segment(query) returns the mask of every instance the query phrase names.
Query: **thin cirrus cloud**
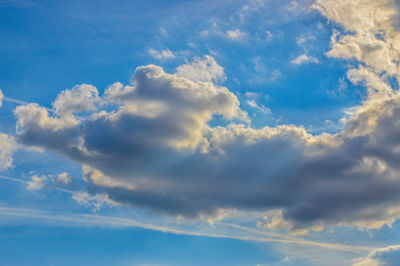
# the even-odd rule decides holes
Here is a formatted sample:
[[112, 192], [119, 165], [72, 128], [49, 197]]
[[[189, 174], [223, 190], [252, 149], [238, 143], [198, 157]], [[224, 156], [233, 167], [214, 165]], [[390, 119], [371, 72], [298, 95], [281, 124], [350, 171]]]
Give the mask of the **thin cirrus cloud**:
[[170, 50], [169, 49], [161, 50], [159, 51], [151, 48], [149, 49], [148, 50], [148, 54], [152, 57], [159, 60], [163, 60], [172, 59], [176, 57], [176, 55]]
[[303, 55], [300, 55], [291, 61], [291, 63], [295, 65], [299, 65], [307, 63], [317, 63], [320, 61], [316, 58], [305, 54], [301, 54]]
[[228, 30], [226, 33], [226, 37], [231, 40], [237, 41], [242, 40], [246, 37], [246, 33], [238, 29], [231, 29], [233, 30]]
[[[0, 215], [8, 217], [24, 217], [33, 220], [40, 220], [49, 222], [51, 224], [60, 225], [65, 224], [86, 227], [99, 227], [128, 228], [133, 227], [156, 231], [166, 232], [178, 235], [200, 236], [204, 237], [232, 239], [267, 243], [267, 242], [305, 246], [309, 246], [314, 248], [318, 248], [356, 253], [363, 253], [374, 249], [366, 246], [358, 246], [337, 244], [312, 241], [295, 237], [289, 237], [286, 235], [275, 233], [269, 233], [233, 224], [220, 223], [216, 225], [227, 228], [233, 228], [238, 230], [237, 232], [233, 231], [229, 233], [216, 233], [196, 228], [198, 230], [181, 229], [171, 226], [154, 224], [130, 218], [125, 218], [92, 214], [77, 214], [71, 213], [63, 214], [16, 207], [0, 206]], [[243, 231], [249, 233], [246, 235], [240, 234], [239, 231]]]
[[226, 76], [224, 70], [215, 60], [212, 56], [205, 55], [203, 59], [198, 57], [193, 60], [193, 62], [178, 66], [175, 74], [187, 78], [193, 81], [217, 82], [221, 82], [225, 80]]
[[[210, 55], [178, 67], [175, 74], [166, 73], [160, 66], [150, 65], [138, 67], [128, 85], [117, 83], [110, 86], [101, 98], [93, 86], [81, 85], [61, 93], [54, 102], [55, 114], [34, 103], [17, 107], [15, 111], [18, 129], [17, 140], [26, 145], [53, 150], [83, 165], [81, 174], [89, 186], [116, 203], [184, 217], [197, 218], [203, 215], [216, 215], [220, 209], [235, 209], [253, 211], [279, 210], [282, 214], [280, 223], [289, 230], [295, 230], [342, 224], [368, 228], [379, 228], [385, 224], [390, 224], [400, 217], [399, 172], [400, 93], [390, 86], [389, 77], [398, 75], [398, 48], [393, 45], [400, 36], [392, 24], [392, 8], [381, 1], [336, 1], [320, 0], [313, 6], [330, 20], [343, 26], [347, 33], [335, 32], [327, 56], [338, 59], [355, 60], [361, 64], [350, 69], [347, 74], [350, 82], [367, 86], [369, 96], [358, 106], [348, 109], [343, 119], [344, 129], [336, 134], [311, 135], [302, 126], [286, 125], [256, 129], [251, 127], [246, 113], [241, 109], [239, 100], [229, 89], [214, 84], [225, 76], [223, 70]], [[227, 126], [210, 127], [209, 123], [216, 114], [230, 122]], [[74, 116], [82, 111], [90, 111], [91, 115], [81, 118]], [[373, 16], [364, 16], [366, 10], [376, 10]], [[366, 39], [375, 45], [373, 50], [366, 45]], [[348, 16], [349, 12], [361, 16]]]

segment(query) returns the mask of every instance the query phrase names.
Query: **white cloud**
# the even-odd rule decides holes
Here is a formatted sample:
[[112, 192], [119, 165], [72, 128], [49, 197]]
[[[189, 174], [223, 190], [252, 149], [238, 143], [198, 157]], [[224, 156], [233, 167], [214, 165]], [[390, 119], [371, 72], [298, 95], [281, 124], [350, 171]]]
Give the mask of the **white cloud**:
[[369, 253], [369, 254], [366, 258], [358, 259], [356, 263], [353, 264], [353, 266], [396, 266], [399, 264], [400, 258], [400, 245], [396, 245], [398, 246], [391, 246], [383, 248], [377, 249]]
[[259, 97], [259, 93], [248, 91], [246, 91], [245, 94], [246, 97], [249, 98], [257, 98]]
[[381, 73], [385, 72], [391, 75], [395, 75], [399, 76], [399, 69], [398, 62], [400, 58], [400, 48], [398, 45], [400, 38], [400, 32], [393, 28], [392, 22], [397, 11], [389, 5], [391, 1], [383, 0], [318, 0], [314, 6], [318, 10], [329, 19], [343, 26], [347, 32], [345, 33], [335, 32], [332, 37], [331, 42], [332, 49], [327, 53], [328, 56], [343, 59], [355, 59], [366, 64], [377, 73]]
[[231, 29], [233, 30], [228, 30], [226, 33], [226, 37], [232, 40], [241, 40], [245, 38], [246, 37], [246, 33], [241, 31], [238, 29]]
[[1, 89], [0, 91], [0, 106], [1, 108], [2, 104], [4, 98], [4, 95]]
[[226, 78], [223, 67], [218, 64], [212, 56], [207, 55], [202, 58], [194, 58], [193, 62], [181, 65], [176, 69], [176, 74], [182, 77], [184, 77], [194, 81], [200, 81], [215, 82], [224, 81]]
[[263, 113], [271, 113], [271, 110], [262, 105], [261, 106], [256, 103], [255, 100], [247, 100], [247, 104], [251, 107], [257, 109]]
[[71, 177], [68, 173], [64, 172], [60, 174], [59, 174], [57, 178], [57, 182], [58, 182], [65, 185], [70, 184], [72, 181]]
[[164, 60], [171, 59], [176, 57], [174, 53], [171, 50], [167, 49], [158, 51], [154, 49], [150, 48], [148, 50], [148, 54], [154, 58], [160, 60]]
[[83, 205], [87, 207], [93, 207], [93, 211], [97, 211], [101, 209], [104, 205], [111, 206], [111, 207], [119, 204], [109, 199], [108, 195], [104, 193], [92, 195], [84, 191], [78, 191], [80, 192], [75, 192], [72, 197], [78, 204]]
[[300, 55], [291, 61], [292, 64], [299, 65], [307, 63], [317, 63], [320, 61], [316, 58], [305, 54], [301, 54], [303, 55]]
[[47, 178], [44, 176], [38, 177], [40, 176], [35, 175], [31, 177], [31, 181], [28, 181], [27, 191], [28, 190], [39, 190], [43, 189], [46, 185]]
[[74, 113], [78, 113], [84, 111], [93, 111], [97, 109], [97, 106], [100, 102], [97, 89], [94, 86], [86, 84], [74, 86], [71, 90], [65, 90], [59, 94], [53, 104], [54, 109], [56, 114], [61, 116], [66, 115], [70, 115]]
[[17, 145], [15, 140], [14, 137], [7, 135], [3, 133], [0, 133], [0, 170], [8, 168], [12, 166], [12, 164], [13, 160], [12, 155], [17, 148]]

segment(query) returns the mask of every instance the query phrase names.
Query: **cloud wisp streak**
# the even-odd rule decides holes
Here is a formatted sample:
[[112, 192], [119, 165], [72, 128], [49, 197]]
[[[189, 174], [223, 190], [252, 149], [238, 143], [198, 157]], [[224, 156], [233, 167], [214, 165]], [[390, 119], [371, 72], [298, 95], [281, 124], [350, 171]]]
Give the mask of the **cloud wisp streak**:
[[[23, 184], [26, 184], [28, 187], [30, 183], [31, 185], [31, 181], [24, 180], [19, 178], [12, 177], [1, 175], [0, 174], [0, 179], [11, 181]], [[55, 190], [70, 194], [74, 194], [79, 191], [74, 191], [58, 187], [50, 186], [51, 185], [46, 185], [39, 189], [45, 188], [51, 190]]]
[[[121, 228], [127, 228], [132, 227], [180, 235], [185, 235], [215, 238], [221, 238], [248, 241], [265, 242], [290, 244], [304, 246], [304, 245], [347, 252], [362, 253], [373, 250], [375, 248], [370, 247], [335, 244], [309, 241], [302, 239], [280, 237], [268, 238], [264, 237], [236, 235], [234, 234], [212, 233], [192, 231], [183, 230], [175, 228], [153, 224], [144, 223], [133, 219], [91, 214], [63, 214], [47, 212], [29, 209], [0, 206], [0, 215], [2, 216], [17, 217], [27, 219], [38, 219], [38, 220], [54, 222], [56, 226], [71, 226], [71, 224], [78, 226], [110, 227]], [[250, 232], [252, 230], [238, 225], [236, 228]], [[255, 233], [260, 233], [257, 230]]]

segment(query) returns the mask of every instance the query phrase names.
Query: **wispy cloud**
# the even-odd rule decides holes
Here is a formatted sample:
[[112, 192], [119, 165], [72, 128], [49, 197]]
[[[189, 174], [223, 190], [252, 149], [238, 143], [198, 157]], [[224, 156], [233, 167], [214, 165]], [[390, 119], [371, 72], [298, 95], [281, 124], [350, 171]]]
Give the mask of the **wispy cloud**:
[[40, 190], [46, 186], [46, 177], [44, 176], [38, 177], [40, 176], [35, 175], [33, 177], [32, 175], [31, 181], [28, 181], [27, 191], [28, 190]]
[[[327, 249], [339, 250], [341, 251], [361, 253], [373, 250], [371, 247], [355, 246], [316, 242], [293, 238], [283, 237], [276, 234], [271, 237], [266, 237], [250, 235], [246, 236], [239, 234], [210, 233], [205, 231], [196, 231], [184, 230], [172, 227], [148, 223], [129, 218], [124, 218], [91, 214], [58, 213], [42, 211], [33, 209], [17, 208], [4, 206], [0, 206], [0, 216], [11, 217], [17, 217], [23, 219], [31, 219], [48, 223], [57, 226], [82, 226], [127, 228], [132, 227], [164, 232], [179, 235], [186, 235], [204, 237], [232, 239], [238, 240], [249, 241], [277, 243], [281, 243], [304, 246], [304, 245]], [[262, 232], [243, 227], [230, 224], [220, 224], [225, 226], [260, 235], [264, 235]]]
[[305, 54], [301, 54], [303, 55], [300, 55], [291, 61], [291, 63], [295, 65], [299, 65], [307, 63], [319, 63], [319, 60], [316, 58]]
[[246, 37], [246, 33], [241, 31], [242, 30], [236, 29], [231, 29], [233, 30], [228, 30], [226, 33], [226, 37], [231, 40], [236, 40], [234, 41], [242, 40]]
[[152, 57], [159, 60], [165, 60], [175, 58], [176, 56], [172, 51], [168, 49], [162, 50], [159, 51], [151, 48], [148, 49], [148, 54]]

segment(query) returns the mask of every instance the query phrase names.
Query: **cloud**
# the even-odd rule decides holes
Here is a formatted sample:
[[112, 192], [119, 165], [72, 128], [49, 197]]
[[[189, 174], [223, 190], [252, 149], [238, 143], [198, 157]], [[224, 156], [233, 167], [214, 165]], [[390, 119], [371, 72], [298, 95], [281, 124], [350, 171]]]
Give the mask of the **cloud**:
[[74, 86], [71, 90], [65, 90], [59, 94], [53, 104], [56, 114], [61, 116], [66, 115], [70, 115], [74, 113], [79, 113], [83, 111], [93, 111], [97, 109], [97, 106], [100, 102], [97, 89], [94, 86], [86, 84]]
[[[248, 119], [237, 98], [229, 89], [213, 84], [224, 76], [223, 70], [212, 57], [207, 56], [178, 67], [175, 74], [168, 74], [159, 66], [151, 65], [138, 67], [129, 84], [116, 83], [107, 88], [102, 98], [108, 109], [93, 110], [89, 118], [77, 119], [74, 115], [75, 111], [52, 113], [33, 103], [16, 108], [18, 139], [23, 144], [51, 149], [83, 165], [82, 173], [91, 193], [104, 194], [112, 201], [129, 206], [143, 208], [172, 215], [194, 218], [217, 215], [221, 209], [236, 209], [248, 211], [278, 211], [281, 216], [268, 222], [271, 228], [285, 228], [298, 233], [328, 225], [348, 225], [366, 228], [379, 228], [385, 224], [390, 224], [400, 217], [400, 180], [398, 176], [400, 141], [400, 93], [392, 89], [388, 79], [376, 72], [377, 68], [370, 65], [375, 60], [363, 61], [365, 66], [352, 69], [347, 73], [351, 82], [365, 85], [368, 89], [368, 96], [360, 105], [347, 110], [343, 131], [333, 134], [312, 135], [301, 126], [285, 125], [255, 129], [246, 124]], [[318, 1], [319, 10], [330, 19], [330, 9], [348, 12], [346, 8], [340, 7], [345, 3], [355, 8], [349, 1]], [[229, 125], [212, 127], [209, 122], [218, 114]]]
[[327, 54], [328, 56], [342, 59], [354, 59], [366, 64], [377, 73], [381, 73], [385, 72], [391, 75], [399, 75], [399, 71], [398, 62], [400, 58], [400, 49], [397, 43], [400, 38], [400, 34], [393, 26], [392, 21], [396, 14], [396, 10], [392, 8], [387, 0], [367, 0], [369, 1], [358, 0], [354, 1], [350, 0], [318, 0], [314, 6], [318, 10], [329, 19], [341, 25], [346, 31], [345, 35], [335, 31], [331, 39], [331, 49]]
[[165, 60], [175, 58], [175, 54], [170, 50], [169, 49], [157, 51], [157, 50], [150, 48], [148, 50], [148, 54], [152, 57], [159, 60]]
[[[217, 229], [211, 232], [200, 227], [193, 228], [187, 227], [184, 229], [177, 228], [176, 223], [172, 226], [164, 226], [149, 222], [150, 218], [142, 221], [136, 219], [90, 214], [62, 213], [48, 212], [39, 210], [4, 206], [0, 206], [0, 216], [7, 217], [14, 217], [21, 220], [24, 219], [49, 223], [59, 225], [89, 227], [131, 228], [133, 227], [157, 231], [179, 235], [187, 235], [201, 237], [221, 238], [268, 243], [268, 242], [312, 247], [313, 249], [318, 248], [358, 253], [372, 250], [371, 248], [363, 246], [357, 246], [311, 241], [299, 238], [289, 238], [285, 235], [277, 234], [270, 235], [265, 232], [252, 229], [245, 227], [232, 224], [221, 224], [223, 228], [229, 227], [233, 229], [238, 229], [238, 231], [232, 230], [227, 234], [225, 229], [220, 234]], [[242, 234], [244, 230], [249, 234]]]
[[12, 159], [12, 154], [16, 151], [17, 147], [16, 141], [15, 141], [14, 137], [8, 135], [3, 133], [0, 133], [0, 170], [8, 168], [12, 166], [13, 158]]
[[233, 40], [235, 41], [244, 39], [246, 37], [246, 33], [243, 32], [238, 29], [231, 29], [233, 30], [228, 30], [226, 33], [226, 37], [231, 40]]
[[257, 109], [261, 112], [266, 114], [267, 113], [271, 113], [271, 110], [262, 105], [261, 106], [257, 104], [255, 100], [247, 100], [247, 104], [251, 107]]
[[397, 16], [393, 16], [392, 18], [392, 22], [395, 28], [398, 30], [400, 29], [400, 16], [397, 14], [400, 14], [400, 1], [396, 0], [390, 0], [390, 4], [395, 8]]
[[353, 264], [353, 266], [397, 266], [400, 260], [400, 245], [396, 245], [398, 246], [391, 246], [383, 248], [377, 249], [369, 253], [367, 257], [362, 259], [358, 259], [356, 263]]
[[0, 89], [0, 106], [1, 108], [2, 104], [4, 98], [4, 95]]
[[317, 63], [319, 62], [317, 58], [311, 56], [305, 55], [307, 54], [302, 54], [291, 61], [292, 64], [299, 65], [307, 63]]
[[46, 186], [46, 182], [47, 178], [44, 176], [38, 177], [40, 176], [35, 175], [31, 177], [31, 181], [28, 181], [27, 184], [27, 190], [40, 190], [44, 188]]
[[68, 173], [64, 172], [60, 174], [59, 174], [57, 178], [57, 182], [65, 185], [70, 184], [72, 181], [71, 177]]
[[83, 205], [89, 207], [93, 207], [93, 211], [97, 211], [103, 207], [104, 205], [113, 206], [117, 205], [119, 204], [109, 199], [108, 195], [103, 193], [104, 194], [98, 194], [92, 195], [87, 192], [83, 191], [79, 191], [74, 193], [72, 197], [78, 204]]
[[177, 68], [176, 73], [178, 75], [194, 81], [215, 82], [224, 81], [226, 78], [223, 67], [218, 64], [212, 56], [205, 55], [204, 58], [195, 58], [193, 62], [181, 65]]

